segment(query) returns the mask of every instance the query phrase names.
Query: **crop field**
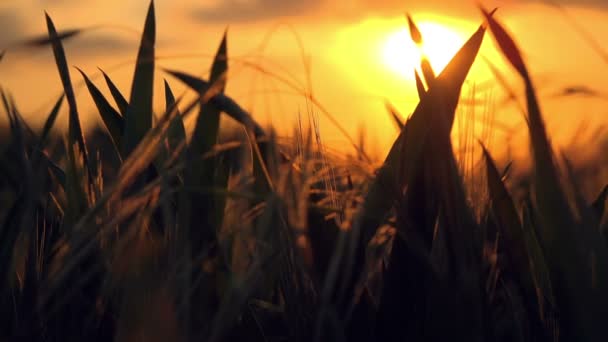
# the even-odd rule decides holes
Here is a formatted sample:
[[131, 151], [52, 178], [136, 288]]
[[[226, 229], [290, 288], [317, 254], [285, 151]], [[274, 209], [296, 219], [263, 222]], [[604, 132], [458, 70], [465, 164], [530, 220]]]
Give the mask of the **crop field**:
[[[120, 89], [107, 73], [94, 77], [71, 65], [63, 44], [81, 31], [57, 29], [51, 16], [46, 16], [47, 35], [24, 42], [40, 49], [52, 49], [64, 92], [46, 112], [43, 128], [35, 129], [24, 118], [9, 89], [1, 88], [0, 111], [8, 125], [0, 146], [0, 341], [604, 341], [608, 340], [608, 177], [603, 164], [597, 178], [587, 177], [574, 166], [570, 156], [553, 147], [533, 80], [516, 41], [500, 20], [500, 12], [482, 9], [478, 28], [438, 74], [424, 57], [416, 77], [419, 104], [407, 119], [393, 108], [377, 115], [389, 116], [400, 133], [380, 164], [373, 163], [361, 139], [354, 154], [326, 153], [314, 128], [295, 127], [290, 137], [279, 137], [273, 128], [263, 125], [234, 98], [225, 93], [230, 58], [227, 34], [222, 39], [206, 79], [187, 71], [165, 69], [156, 65], [156, 12], [152, 2], [145, 20], [130, 90]], [[525, 179], [513, 180], [512, 163], [498, 163], [481, 138], [468, 139], [482, 156], [473, 178], [453, 148], [452, 133], [463, 86], [484, 40], [491, 39], [526, 92], [522, 104], [531, 168]], [[82, 80], [104, 126], [89, 134], [83, 128], [74, 83]], [[61, 111], [69, 114], [68, 130], [58, 135], [54, 124]], [[409, 31], [414, 44], [424, 39], [415, 21], [408, 15]], [[184, 84], [193, 96], [174, 96], [171, 85]], [[164, 93], [154, 94], [154, 75], [165, 78]], [[153, 96], [166, 100], [163, 113], [153, 113]], [[512, 92], [500, 71], [495, 70], [495, 84]], [[232, 130], [220, 129], [222, 116], [239, 124]]]

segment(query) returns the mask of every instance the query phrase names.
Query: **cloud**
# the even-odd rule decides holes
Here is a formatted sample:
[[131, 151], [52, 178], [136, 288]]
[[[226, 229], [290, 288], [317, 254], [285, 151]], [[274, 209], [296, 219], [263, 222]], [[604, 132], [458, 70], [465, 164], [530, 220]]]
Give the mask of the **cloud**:
[[328, 0], [225, 0], [211, 6], [197, 8], [193, 10], [192, 17], [197, 20], [214, 23], [223, 22], [221, 23], [249, 22], [260, 21], [268, 19], [274, 19], [278, 17], [293, 16], [310, 13], [317, 9]]
[[16, 10], [10, 9], [0, 9], [0, 32], [3, 32], [0, 35], [0, 48], [4, 47], [15, 41], [16, 41], [23, 37], [26, 25]]
[[128, 53], [132, 51], [136, 51], [138, 42], [132, 39], [128, 39], [120, 37], [114, 34], [88, 33], [85, 32], [80, 36], [66, 43], [77, 55], [89, 55], [93, 56], [108, 55], [112, 55], [124, 53]]

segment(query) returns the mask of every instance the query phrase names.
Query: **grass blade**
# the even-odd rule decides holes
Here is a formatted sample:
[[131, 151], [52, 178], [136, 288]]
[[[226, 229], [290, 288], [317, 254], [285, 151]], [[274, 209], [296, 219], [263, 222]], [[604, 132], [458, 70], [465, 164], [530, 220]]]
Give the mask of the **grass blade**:
[[413, 42], [419, 46], [423, 44], [423, 38], [421, 33], [419, 29], [413, 20], [409, 13], [406, 16], [408, 23], [410, 34], [410, 36]]
[[109, 103], [101, 92], [92, 82], [82, 70], [77, 68], [78, 71], [82, 74], [89, 92], [110, 135], [117, 151], [121, 151], [120, 147], [124, 129], [124, 122], [122, 117]]
[[591, 268], [583, 250], [585, 234], [580, 233], [560, 181], [559, 173], [545, 127], [538, 102], [532, 82], [520, 52], [513, 40], [503, 27], [486, 11], [482, 9], [499, 47], [509, 62], [519, 73], [525, 83], [528, 112], [528, 125], [532, 152], [534, 159], [534, 182], [536, 198], [542, 231], [542, 240], [546, 247], [546, 253], [559, 310], [563, 313], [564, 334], [566, 339], [585, 341], [598, 340], [606, 323], [600, 317], [606, 317], [599, 310], [604, 310], [608, 304], [604, 302], [604, 298], [596, 296], [591, 283]]
[[103, 75], [107, 85], [120, 113], [123, 117], [126, 115], [129, 105], [127, 101], [118, 88], [110, 78], [103, 70], [99, 69]]
[[[186, 133], [183, 121], [180, 114], [178, 109], [175, 117], [171, 123], [168, 129], [167, 135], [169, 146], [172, 151], [176, 149], [180, 144], [186, 140]], [[173, 93], [166, 79], [164, 83], [165, 87], [165, 91], [166, 111], [169, 112], [176, 104], [175, 98]]]
[[62, 94], [53, 107], [46, 120], [41, 133], [40, 138], [39, 146], [41, 149], [45, 146], [50, 133], [53, 126], [59, 113], [61, 107], [63, 103], [65, 96], [66, 95]]
[[65, 52], [56, 30], [54, 23], [48, 14], [46, 14], [46, 20], [49, 36], [56, 62], [63, 86], [65, 95], [66, 95], [69, 107], [69, 146], [77, 144], [85, 165], [85, 167], [90, 176], [89, 180], [91, 188], [93, 187], [92, 181], [92, 171], [87, 150], [85, 141], [80, 122], [76, 101], [74, 92], [67, 63]]
[[129, 106], [125, 116], [125, 127], [122, 140], [121, 140], [123, 156], [129, 155], [146, 134], [152, 128], [153, 106], [153, 93], [155, 61], [155, 50], [156, 28], [154, 2], [152, 1], [149, 6], [139, 50], [132, 85]]
[[424, 84], [417, 70], [415, 70], [415, 76], [416, 86], [419, 97], [419, 99], [422, 99], [426, 93], [425, 85]]
[[[358, 278], [354, 273], [355, 268], [364, 270], [366, 247], [401, 194], [402, 189], [415, 177], [423, 147], [427, 142], [431, 128], [437, 119], [441, 124], [439, 135], [446, 135], [441, 141], [449, 143], [449, 131], [452, 124], [462, 85], [476, 57], [483, 40], [485, 29], [481, 26], [462, 47], [435, 81], [421, 101], [390, 150], [382, 166], [377, 172], [375, 178], [369, 186], [362, 205], [355, 217], [346, 250], [336, 249], [324, 286], [324, 296], [328, 296], [340, 278], [342, 284], [340, 287], [343, 294], [352, 286], [353, 277]], [[447, 117], [441, 119], [434, 116], [436, 111]]]

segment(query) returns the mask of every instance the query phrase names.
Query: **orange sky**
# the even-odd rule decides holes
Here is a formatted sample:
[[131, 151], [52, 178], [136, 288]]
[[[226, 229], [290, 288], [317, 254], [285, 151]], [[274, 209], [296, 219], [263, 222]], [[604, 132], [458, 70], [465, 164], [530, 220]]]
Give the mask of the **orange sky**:
[[[158, 65], [204, 75], [224, 29], [229, 25], [229, 54], [232, 58], [228, 93], [263, 122], [270, 122], [284, 129], [295, 123], [298, 111], [306, 116], [309, 106], [300, 94], [277, 80], [245, 66], [242, 61], [254, 63], [304, 87], [307, 78], [295, 32], [301, 40], [311, 65], [310, 74], [314, 95], [353, 137], [363, 126], [377, 152], [383, 154], [397, 134], [383, 106], [388, 99], [405, 115], [412, 111], [417, 101], [413, 79], [406, 64], [401, 69], [387, 54], [394, 50], [406, 25], [403, 13], [410, 12], [419, 23], [424, 35], [426, 26], [433, 35], [426, 38], [434, 47], [430, 59], [438, 64], [472, 33], [482, 20], [473, 2], [462, 0], [435, 0], [405, 1], [337, 0], [156, 0]], [[608, 64], [600, 58], [564, 18], [563, 13], [542, 1], [508, 0], [482, 1], [488, 7], [499, 6], [498, 18], [508, 26], [525, 54], [537, 84], [549, 126], [558, 144], [566, 144], [582, 122], [592, 122], [583, 132], [588, 132], [607, 122], [606, 99], [585, 97], [555, 98], [555, 94], [565, 87], [585, 85], [601, 94], [608, 89]], [[44, 10], [48, 11], [59, 29], [103, 26], [66, 43], [69, 64], [79, 67], [94, 76], [98, 66], [106, 70], [124, 92], [128, 93], [135, 55], [148, 1], [86, 0], [13, 0], [0, 2], [0, 50], [20, 39], [45, 32]], [[0, 65], [0, 85], [11, 92], [27, 118], [33, 122], [40, 122], [62, 89], [50, 49], [32, 51], [9, 51]], [[484, 103], [475, 109], [478, 119], [487, 111], [496, 120], [493, 144], [502, 147], [507, 138], [503, 131], [510, 127], [516, 135], [525, 136], [519, 114], [503, 102], [503, 94], [480, 59], [472, 71], [469, 84], [476, 84], [477, 98]], [[608, 35], [608, 4], [601, 0], [556, 1], [599, 41]], [[345, 148], [347, 141], [324, 116], [320, 110], [312, 108], [318, 115], [324, 141], [332, 147]], [[517, 80], [501, 60], [488, 35], [481, 53], [503, 68], [515, 87]], [[85, 124], [93, 124], [97, 118], [87, 91], [80, 86], [77, 91], [82, 111], [86, 113]], [[158, 71], [156, 100], [160, 109], [163, 97], [161, 83], [165, 75]], [[176, 93], [184, 90], [176, 81], [169, 79]], [[270, 40], [262, 51], [260, 46], [271, 31]], [[78, 84], [82, 79], [72, 71], [73, 82]], [[96, 82], [105, 92], [105, 85], [97, 78]], [[440, 27], [445, 32], [434, 30], [433, 25]], [[387, 46], [392, 39], [393, 49]]]

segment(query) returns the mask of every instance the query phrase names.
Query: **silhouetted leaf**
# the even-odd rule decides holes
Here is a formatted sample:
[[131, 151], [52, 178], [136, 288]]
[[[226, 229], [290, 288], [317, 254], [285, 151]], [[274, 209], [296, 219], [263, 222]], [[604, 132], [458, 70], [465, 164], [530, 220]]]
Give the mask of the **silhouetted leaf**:
[[63, 86], [65, 95], [66, 95], [69, 107], [69, 140], [68, 142], [70, 146], [77, 144], [81, 155], [84, 161], [85, 167], [90, 176], [89, 178], [90, 186], [93, 188], [91, 167], [81, 126], [76, 101], [64, 50], [52, 20], [46, 13], [46, 19], [49, 36], [56, 62]]
[[112, 96], [117, 106], [120, 113], [123, 117], [126, 115], [129, 105], [127, 101], [120, 91], [114, 83], [110, 78], [103, 70], [99, 69], [102, 73]]
[[[169, 144], [169, 147], [173, 150], [179, 146], [183, 142], [185, 142], [186, 134], [184, 124], [178, 109], [175, 117], [169, 126], [167, 136]], [[170, 111], [176, 104], [174, 95], [170, 88], [170, 87], [166, 79], [164, 83], [165, 87], [165, 91], [166, 111]]]
[[425, 85], [424, 84], [417, 70], [415, 70], [415, 76], [416, 86], [419, 97], [419, 99], [422, 99], [426, 93]]
[[54, 125], [65, 96], [66, 95], [62, 94], [53, 107], [47, 118], [43, 127], [42, 132], [40, 136], [40, 141], [39, 145], [41, 148], [45, 146], [51, 130]]
[[406, 14], [407, 19], [410, 33], [410, 36], [412, 40], [415, 44], [420, 45], [423, 43], [423, 38], [421, 33], [417, 26], [410, 15], [411, 14]]
[[90, 94], [111, 137], [117, 151], [121, 151], [120, 146], [124, 128], [124, 122], [122, 117], [109, 103], [101, 92], [91, 81], [83, 71], [77, 68], [77, 69], [82, 75]]
[[155, 3], [151, 2], [147, 14], [136, 63], [135, 71], [131, 91], [131, 95], [128, 109], [124, 117], [125, 125], [123, 136], [121, 140], [122, 156], [128, 156], [152, 127], [153, 107], [154, 72], [155, 66], [155, 52], [156, 26], [154, 4]]

